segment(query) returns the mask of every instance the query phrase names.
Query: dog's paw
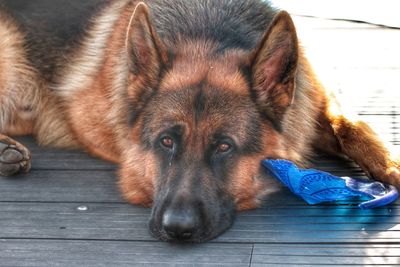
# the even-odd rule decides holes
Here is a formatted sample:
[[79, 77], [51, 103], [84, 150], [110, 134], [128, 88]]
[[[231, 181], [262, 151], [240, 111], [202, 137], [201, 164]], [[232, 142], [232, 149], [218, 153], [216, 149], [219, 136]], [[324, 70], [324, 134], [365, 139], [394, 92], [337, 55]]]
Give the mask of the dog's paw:
[[387, 177], [387, 181], [391, 184], [395, 186], [399, 189], [400, 189], [400, 166], [396, 165], [391, 167], [387, 169], [385, 173]]
[[28, 149], [22, 145], [15, 141], [10, 138], [4, 136], [0, 136], [0, 176], [9, 176], [17, 174], [21, 172], [28, 172], [31, 166], [31, 155]]

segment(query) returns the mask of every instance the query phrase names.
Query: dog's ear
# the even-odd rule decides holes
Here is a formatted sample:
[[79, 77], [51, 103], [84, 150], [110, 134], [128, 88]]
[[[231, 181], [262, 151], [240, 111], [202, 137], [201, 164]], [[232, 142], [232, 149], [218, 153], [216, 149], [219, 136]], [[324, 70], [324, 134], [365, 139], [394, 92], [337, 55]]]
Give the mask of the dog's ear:
[[163, 65], [166, 64], [168, 56], [166, 49], [155, 30], [149, 14], [149, 10], [147, 6], [144, 2], [140, 2], [136, 6], [130, 20], [127, 36], [126, 45], [129, 57], [129, 66], [132, 73], [137, 76], [142, 75], [147, 76], [150, 78], [158, 78], [160, 72]]
[[154, 92], [158, 82], [163, 67], [167, 64], [168, 58], [168, 51], [156, 32], [151, 19], [148, 6], [143, 2], [139, 2], [136, 6], [132, 14], [126, 36], [126, 46], [128, 58], [129, 74], [129, 79], [128, 94], [131, 106], [135, 115], [145, 104], [145, 103]]
[[275, 126], [280, 127], [282, 118], [288, 108], [291, 104], [294, 98], [295, 88], [295, 78], [298, 60], [298, 42], [295, 28], [292, 20], [289, 14], [284, 11], [280, 11], [274, 18], [269, 28], [254, 51], [250, 54], [250, 60], [253, 83], [253, 94], [259, 107], [266, 116], [271, 119]]

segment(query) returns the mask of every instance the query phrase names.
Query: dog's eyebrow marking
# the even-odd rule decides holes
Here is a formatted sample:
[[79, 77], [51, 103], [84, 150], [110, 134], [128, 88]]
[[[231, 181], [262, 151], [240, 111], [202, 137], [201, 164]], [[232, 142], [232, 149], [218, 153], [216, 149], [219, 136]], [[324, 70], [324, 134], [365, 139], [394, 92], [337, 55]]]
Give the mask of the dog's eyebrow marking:
[[216, 87], [232, 91], [241, 95], [248, 95], [250, 91], [249, 90], [249, 85], [244, 74], [242, 74], [239, 70], [234, 73], [228, 76], [224, 77], [216, 72], [211, 72], [208, 78], [208, 83], [214, 87]]
[[163, 80], [160, 84], [160, 91], [175, 91], [184, 88], [194, 88], [202, 85], [203, 84], [207, 84], [212, 87], [218, 88], [233, 92], [242, 95], [248, 95], [250, 91], [248, 82], [245, 75], [241, 72], [239, 68], [233, 70], [232, 67], [228, 70], [225, 62], [216, 62], [213, 64], [210, 63], [205, 66], [201, 66], [201, 64], [194, 64], [194, 67], [188, 65], [186, 68], [178, 68], [170, 70], [165, 76]]

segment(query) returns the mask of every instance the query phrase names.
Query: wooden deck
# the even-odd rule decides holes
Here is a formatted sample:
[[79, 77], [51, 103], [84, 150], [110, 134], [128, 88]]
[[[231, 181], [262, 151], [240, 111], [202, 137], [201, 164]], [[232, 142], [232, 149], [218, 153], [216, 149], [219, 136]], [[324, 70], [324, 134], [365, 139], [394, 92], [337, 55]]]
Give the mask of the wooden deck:
[[[359, 265], [392, 266], [400, 264], [400, 202], [390, 206], [373, 210], [361, 210], [352, 202], [347, 203], [309, 206], [283, 188], [273, 188], [263, 208], [239, 214], [234, 226], [224, 234], [211, 242], [197, 245], [181, 245], [159, 242], [149, 235], [146, 224], [151, 210], [126, 204], [120, 197], [116, 185], [115, 166], [90, 157], [81, 152], [62, 151], [38, 147], [30, 137], [19, 139], [33, 151], [33, 168], [30, 174], [14, 178], [0, 179], [0, 266], [138, 266], [142, 265], [159, 266], [246, 266]], [[385, 140], [400, 145], [400, 52], [400, 30], [387, 29], [363, 24], [299, 17], [295, 17], [300, 37], [315, 68], [327, 86], [336, 89], [342, 98], [353, 106], [364, 119], [372, 124]], [[341, 175], [363, 176], [362, 172], [350, 161], [329, 158], [322, 156], [315, 162], [319, 168]]]

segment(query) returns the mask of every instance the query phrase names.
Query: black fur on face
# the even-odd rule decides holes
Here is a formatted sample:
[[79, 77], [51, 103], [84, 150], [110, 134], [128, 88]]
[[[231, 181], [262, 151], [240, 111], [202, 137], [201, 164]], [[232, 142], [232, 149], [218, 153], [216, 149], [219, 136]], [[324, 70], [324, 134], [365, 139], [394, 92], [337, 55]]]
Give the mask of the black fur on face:
[[260, 145], [257, 136], [260, 136], [258, 123], [259, 115], [250, 99], [236, 95], [234, 93], [210, 87], [206, 84], [200, 84], [190, 88], [186, 88], [164, 93], [160, 93], [151, 100], [144, 112], [144, 129], [142, 135], [142, 142], [146, 149], [151, 150], [159, 161], [159, 176], [156, 181], [154, 204], [150, 221], [150, 231], [157, 238], [168, 241], [179, 241], [202, 242], [213, 238], [225, 231], [233, 222], [235, 215], [235, 203], [229, 191], [230, 175], [240, 157], [258, 152]]

